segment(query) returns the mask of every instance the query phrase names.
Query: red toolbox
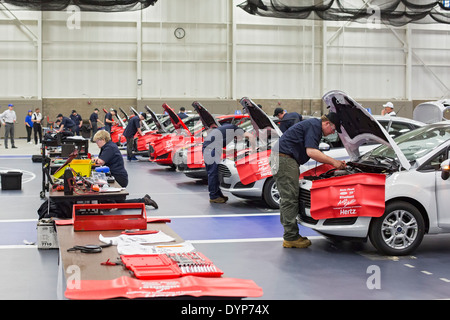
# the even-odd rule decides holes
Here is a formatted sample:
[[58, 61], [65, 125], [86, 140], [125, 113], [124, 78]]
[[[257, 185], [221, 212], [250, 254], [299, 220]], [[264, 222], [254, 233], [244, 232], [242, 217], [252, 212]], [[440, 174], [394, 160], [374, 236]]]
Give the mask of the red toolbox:
[[147, 229], [147, 221], [145, 205], [144, 203], [110, 203], [106, 204], [73, 204], [73, 223], [75, 231], [113, 230]]
[[160, 254], [154, 255], [122, 255], [121, 260], [126, 267], [133, 272], [136, 278], [144, 280], [176, 278], [190, 275], [204, 277], [222, 277], [223, 271], [218, 268], [207, 258], [199, 252], [190, 252], [188, 253]]

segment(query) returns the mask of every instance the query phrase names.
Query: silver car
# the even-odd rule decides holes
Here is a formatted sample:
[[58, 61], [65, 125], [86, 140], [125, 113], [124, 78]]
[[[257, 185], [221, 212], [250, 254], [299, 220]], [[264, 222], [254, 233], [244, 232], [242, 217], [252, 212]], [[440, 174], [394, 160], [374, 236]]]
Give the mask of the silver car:
[[[219, 176], [221, 189], [225, 192], [229, 192], [237, 197], [247, 199], [262, 199], [269, 208], [278, 209], [280, 198], [278, 190], [275, 181], [270, 172], [263, 178], [247, 184], [242, 183], [242, 179], [236, 167], [235, 159], [228, 158], [223, 160], [219, 166]], [[424, 123], [407, 118], [383, 116], [373, 116], [389, 133], [392, 138], [406, 133], [417, 128], [425, 125]], [[348, 160], [349, 156], [338, 135], [335, 133], [323, 138], [320, 148], [323, 152], [331, 157], [341, 160]], [[360, 152], [363, 153], [375, 148], [378, 144], [375, 142], [370, 142], [360, 147]], [[314, 160], [311, 160], [301, 167], [301, 173], [318, 165]], [[258, 121], [253, 124], [258, 126]], [[251, 118], [253, 113], [249, 113]]]
[[[382, 126], [378, 128], [373, 125], [377, 121], [356, 102], [342, 92], [334, 91], [325, 95], [323, 99], [333, 112], [346, 113], [347, 122], [342, 122], [340, 137], [351, 157], [345, 170], [331, 170], [316, 176], [312, 175], [300, 181], [300, 207], [298, 219], [301, 225], [308, 227], [332, 238], [356, 238], [364, 240], [369, 238], [372, 244], [381, 252], [388, 255], [406, 255], [414, 251], [420, 244], [425, 234], [434, 234], [450, 232], [450, 201], [448, 197], [450, 186], [449, 175], [450, 125], [448, 121], [427, 125], [392, 139]], [[342, 207], [348, 203], [349, 194], [347, 190], [353, 190], [357, 181], [366, 182], [374, 175], [383, 179], [384, 183], [380, 185], [385, 192], [366, 193], [356, 211], [352, 206]], [[358, 149], [361, 142], [361, 134], [352, 134], [351, 127], [355, 125], [355, 117], [359, 117], [358, 126], [364, 128], [365, 139], [370, 138], [382, 144], [376, 148], [358, 157]], [[318, 190], [323, 187], [327, 193], [327, 197], [341, 199], [339, 204], [333, 205], [323, 212], [318, 208], [324, 205], [318, 203]], [[351, 181], [347, 188], [336, 188], [339, 181], [344, 178]], [[369, 209], [375, 201], [379, 207], [376, 214]], [[371, 124], [372, 130], [365, 125]], [[351, 109], [356, 112], [347, 112]]]

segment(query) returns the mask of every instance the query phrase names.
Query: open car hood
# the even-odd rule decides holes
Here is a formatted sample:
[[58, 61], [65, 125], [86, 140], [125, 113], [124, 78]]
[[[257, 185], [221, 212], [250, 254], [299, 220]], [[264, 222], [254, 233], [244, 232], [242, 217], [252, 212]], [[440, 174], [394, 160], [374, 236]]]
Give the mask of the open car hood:
[[127, 113], [120, 107], [119, 108], [119, 109], [122, 113], [124, 117], [124, 118], [127, 122], [129, 119], [129, 117]]
[[168, 106], [165, 102], [162, 106], [169, 116], [173, 125], [176, 130], [182, 129], [186, 130], [187, 133], [191, 133], [190, 132], [186, 125], [179, 117], [170, 106]]
[[198, 102], [196, 101], [195, 100], [192, 104], [195, 110], [198, 114], [202, 122], [202, 123], [206, 130], [208, 129], [213, 125], [214, 125], [218, 127], [220, 126], [219, 122], [215, 119], [215, 117], [211, 115], [211, 113]]
[[150, 107], [146, 105], [145, 107], [148, 112], [150, 115], [157, 128], [159, 133], [166, 133], [167, 131], [165, 127], [163, 126], [154, 112]]
[[269, 129], [279, 137], [281, 137], [282, 133], [278, 126], [273, 122], [265, 112], [250, 99], [245, 97], [240, 100], [240, 104], [242, 105], [244, 109], [249, 115], [251, 119], [252, 124], [258, 136], [260, 135], [261, 131], [265, 129]]
[[447, 120], [446, 116], [448, 112], [450, 112], [450, 100], [440, 100], [438, 101], [431, 101], [422, 103], [415, 107], [413, 114], [413, 119], [419, 121], [429, 124]]
[[327, 93], [322, 98], [325, 103], [331, 112], [335, 112], [339, 116], [341, 133], [337, 132], [351, 159], [356, 159], [360, 155], [359, 150], [359, 146], [370, 141], [382, 144], [387, 145], [393, 148], [402, 166], [409, 171], [410, 164], [395, 142], [381, 125], [371, 116], [367, 110], [342, 91], [335, 90]]

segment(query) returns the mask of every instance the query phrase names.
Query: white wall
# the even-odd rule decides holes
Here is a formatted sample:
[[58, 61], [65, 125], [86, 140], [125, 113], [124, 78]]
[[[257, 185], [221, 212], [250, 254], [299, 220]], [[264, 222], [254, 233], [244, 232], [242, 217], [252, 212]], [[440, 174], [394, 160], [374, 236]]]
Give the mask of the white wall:
[[[0, 11], [0, 97], [13, 98], [23, 97], [48, 98], [185, 98], [238, 99], [243, 96], [259, 99], [319, 99], [327, 90], [338, 89], [346, 91], [355, 98], [382, 99], [430, 100], [449, 96], [450, 78], [450, 43], [449, 36], [450, 26], [437, 24], [431, 25], [411, 25], [400, 28], [381, 26], [371, 30], [366, 24], [266, 18], [253, 16], [236, 7], [242, 0], [162, 0], [142, 11], [119, 13], [92, 13], [72, 11], [54, 12]], [[173, 31], [179, 27], [185, 28], [186, 36], [177, 40]], [[142, 84], [138, 86], [138, 79], [142, 79]]]

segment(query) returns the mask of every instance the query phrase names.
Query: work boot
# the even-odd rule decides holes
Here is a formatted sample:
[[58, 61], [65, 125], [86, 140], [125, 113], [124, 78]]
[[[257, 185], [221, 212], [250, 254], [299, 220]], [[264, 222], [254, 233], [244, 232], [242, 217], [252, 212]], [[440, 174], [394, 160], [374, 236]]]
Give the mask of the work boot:
[[158, 209], [158, 206], [156, 202], [152, 199], [151, 198], [147, 193], [144, 197], [144, 199], [145, 205], [149, 206], [153, 206], [156, 209]]
[[311, 241], [305, 237], [300, 237], [299, 239], [292, 241], [283, 240], [283, 247], [286, 248], [305, 248], [311, 245]]
[[225, 202], [229, 199], [228, 198], [220, 197], [217, 198], [208, 200], [211, 202], [209, 203], [227, 203]]

